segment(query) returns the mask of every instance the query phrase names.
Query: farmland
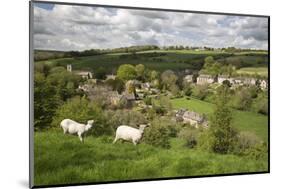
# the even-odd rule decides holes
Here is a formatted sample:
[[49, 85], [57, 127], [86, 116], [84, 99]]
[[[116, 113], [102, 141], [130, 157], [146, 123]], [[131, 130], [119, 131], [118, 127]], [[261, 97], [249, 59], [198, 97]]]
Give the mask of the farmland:
[[147, 68], [154, 69], [160, 71], [164, 71], [168, 69], [179, 71], [185, 69], [189, 69], [200, 70], [204, 63], [204, 58], [211, 55], [216, 59], [221, 62], [228, 63], [235, 65], [240, 64], [238, 65], [257, 66], [267, 67], [267, 54], [259, 53], [253, 53], [249, 55], [234, 55], [230, 53], [223, 52], [209, 51], [179, 50], [171, 50], [167, 51], [163, 50], [155, 50], [151, 51], [145, 51], [134, 53], [113, 53], [83, 57], [67, 58], [56, 59], [44, 61], [39, 61], [35, 63], [44, 63], [55, 64], [65, 66], [71, 63], [74, 69], [86, 69], [94, 71], [100, 67], [102, 67], [106, 69], [108, 73], [112, 73], [121, 65], [126, 63], [134, 65], [141, 64], [145, 65]]

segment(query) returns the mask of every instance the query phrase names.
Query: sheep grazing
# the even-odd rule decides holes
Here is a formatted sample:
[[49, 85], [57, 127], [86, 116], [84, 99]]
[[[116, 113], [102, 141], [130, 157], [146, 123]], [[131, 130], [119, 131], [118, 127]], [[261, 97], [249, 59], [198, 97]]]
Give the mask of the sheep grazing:
[[143, 124], [139, 126], [139, 129], [134, 128], [129, 126], [123, 125], [119, 126], [116, 131], [116, 136], [113, 142], [113, 144], [119, 139], [120, 139], [133, 142], [134, 145], [136, 145], [140, 140], [144, 131], [144, 128], [148, 126]]
[[60, 124], [60, 125], [63, 129], [64, 134], [68, 133], [71, 134], [77, 134], [81, 142], [83, 142], [83, 134], [89, 130], [94, 122], [94, 120], [89, 120], [86, 125], [84, 124], [78, 123], [70, 119], [64, 119]]

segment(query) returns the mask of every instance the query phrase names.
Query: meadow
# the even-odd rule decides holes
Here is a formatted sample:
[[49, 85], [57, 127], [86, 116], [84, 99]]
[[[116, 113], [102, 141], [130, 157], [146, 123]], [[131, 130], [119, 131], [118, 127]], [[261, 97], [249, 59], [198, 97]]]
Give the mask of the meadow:
[[248, 74], [252, 75], [257, 74], [262, 76], [266, 76], [267, 78], [268, 74], [268, 68], [266, 67], [244, 67], [246, 68], [242, 68], [238, 70], [237, 71], [238, 74]]
[[109, 181], [127, 180], [190, 176], [239, 173], [260, 172], [268, 171], [267, 158], [257, 160], [245, 157], [233, 155], [224, 155], [206, 152], [198, 149], [190, 149], [185, 146], [183, 140], [176, 138], [171, 138], [171, 149], [164, 149], [155, 147], [142, 143], [136, 147], [132, 144], [127, 142], [123, 143], [119, 142], [112, 144], [113, 136], [104, 136], [98, 137], [90, 136], [86, 137], [84, 144], [80, 142], [76, 136], [64, 135], [62, 131], [56, 128], [46, 131], [35, 132], [35, 185], [62, 184]]
[[[253, 132], [264, 141], [267, 141], [268, 137], [268, 116], [248, 111], [243, 111], [232, 109], [233, 115], [233, 126], [241, 131], [246, 131]], [[214, 104], [204, 101], [189, 97], [188, 99], [186, 98], [182, 98], [172, 99], [171, 101], [174, 109], [184, 108], [189, 109], [202, 114], [206, 114], [208, 118], [213, 113], [214, 105]]]

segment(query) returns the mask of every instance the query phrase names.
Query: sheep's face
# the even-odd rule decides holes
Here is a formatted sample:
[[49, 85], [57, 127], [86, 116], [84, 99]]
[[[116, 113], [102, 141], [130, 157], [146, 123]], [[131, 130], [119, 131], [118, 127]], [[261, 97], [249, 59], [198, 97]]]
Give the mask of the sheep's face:
[[142, 131], [143, 130], [149, 125], [144, 124], [140, 124], [139, 127]]
[[92, 125], [94, 122], [94, 120], [90, 120], [86, 123], [89, 125]]

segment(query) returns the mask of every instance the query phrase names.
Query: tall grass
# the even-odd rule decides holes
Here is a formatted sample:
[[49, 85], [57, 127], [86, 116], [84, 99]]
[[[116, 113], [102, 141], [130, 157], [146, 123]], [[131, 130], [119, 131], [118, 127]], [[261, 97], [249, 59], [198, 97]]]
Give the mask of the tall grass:
[[61, 130], [54, 130], [39, 132], [35, 132], [35, 185], [81, 183], [90, 182], [113, 181], [121, 180], [142, 179], [170, 177], [187, 176], [249, 172], [254, 172], [267, 171], [268, 167], [267, 163], [267, 159], [255, 160], [233, 155], [221, 155], [205, 152], [195, 149], [189, 149], [185, 147], [185, 141], [178, 139], [172, 139], [170, 149], [164, 149], [158, 148], [142, 143], [137, 146], [127, 142], [123, 143], [119, 142], [113, 145], [112, 143], [113, 137], [107, 136], [96, 137], [90, 136], [86, 137], [84, 144], [79, 141], [77, 136], [63, 135]]

